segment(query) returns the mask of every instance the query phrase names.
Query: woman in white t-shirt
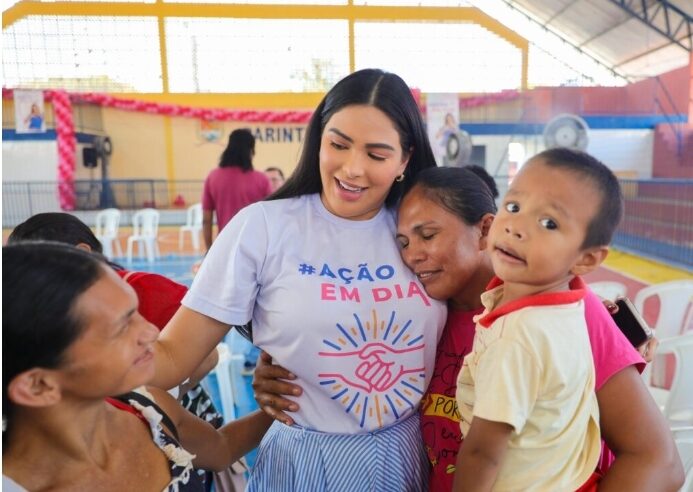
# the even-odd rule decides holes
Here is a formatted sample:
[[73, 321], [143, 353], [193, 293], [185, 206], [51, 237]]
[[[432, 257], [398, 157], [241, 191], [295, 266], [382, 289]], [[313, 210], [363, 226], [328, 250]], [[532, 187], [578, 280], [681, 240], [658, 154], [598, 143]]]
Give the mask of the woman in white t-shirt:
[[430, 299], [414, 274], [402, 262], [395, 240], [395, 206], [420, 169], [436, 166], [418, 107], [405, 81], [393, 74], [370, 68], [353, 73], [336, 84], [317, 107], [308, 126], [299, 164], [287, 183], [266, 201], [248, 206], [232, 219], [212, 246], [181, 308], [156, 344], [156, 383], [166, 388], [180, 382], [226, 334], [232, 325], [253, 324], [253, 342], [295, 374], [305, 390], [294, 426], [275, 423], [260, 446], [248, 491], [339, 490], [423, 490], [426, 483], [427, 464], [418, 429], [418, 404], [430, 380], [437, 342], [446, 318], [446, 304]]

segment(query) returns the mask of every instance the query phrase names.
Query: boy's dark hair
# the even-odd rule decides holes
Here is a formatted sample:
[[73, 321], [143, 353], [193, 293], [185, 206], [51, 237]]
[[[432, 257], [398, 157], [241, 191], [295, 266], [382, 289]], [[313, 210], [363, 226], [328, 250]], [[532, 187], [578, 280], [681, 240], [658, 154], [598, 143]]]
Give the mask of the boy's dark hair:
[[464, 167], [473, 172], [482, 179], [484, 183], [488, 186], [491, 192], [494, 199], [496, 199], [499, 197], [499, 193], [495, 179], [489, 174], [485, 168], [479, 165], [474, 164], [471, 164]]
[[422, 170], [418, 175], [412, 189], [421, 189], [426, 196], [454, 214], [467, 225], [475, 225], [488, 213], [495, 214], [497, 210], [491, 191], [481, 178], [471, 170], [466, 168], [440, 167], [435, 167]]
[[244, 128], [235, 130], [229, 135], [228, 144], [220, 158], [219, 167], [239, 167], [244, 171], [249, 171], [253, 169], [252, 159], [255, 148], [255, 138], [250, 130]]
[[565, 169], [583, 178], [590, 180], [601, 194], [602, 198], [596, 214], [591, 221], [587, 228], [586, 235], [581, 248], [585, 249], [596, 246], [605, 246], [610, 244], [613, 234], [621, 220], [623, 213], [623, 196], [618, 179], [608, 167], [596, 158], [582, 151], [565, 148], [552, 148], [544, 151], [532, 157], [530, 161], [541, 160], [548, 166]]
[[364, 69], [355, 72], [340, 80], [324, 97], [312, 115], [306, 130], [301, 154], [296, 169], [281, 188], [267, 198], [267, 200], [288, 198], [322, 192], [319, 157], [322, 135], [325, 125], [335, 113], [349, 106], [362, 105], [374, 107], [383, 112], [393, 123], [399, 135], [403, 155], [410, 155], [403, 181], [393, 183], [385, 201], [386, 207], [393, 207], [399, 202], [405, 190], [411, 187], [417, 174], [423, 169], [435, 166], [435, 161], [420, 111], [410, 89], [398, 75], [378, 69]]
[[39, 240], [56, 241], [74, 246], [80, 243], [88, 244], [93, 252], [102, 253], [102, 245], [89, 227], [76, 217], [67, 213], [53, 212], [49, 213], [38, 213], [15, 227], [8, 238], [8, 244], [14, 244], [22, 241]]

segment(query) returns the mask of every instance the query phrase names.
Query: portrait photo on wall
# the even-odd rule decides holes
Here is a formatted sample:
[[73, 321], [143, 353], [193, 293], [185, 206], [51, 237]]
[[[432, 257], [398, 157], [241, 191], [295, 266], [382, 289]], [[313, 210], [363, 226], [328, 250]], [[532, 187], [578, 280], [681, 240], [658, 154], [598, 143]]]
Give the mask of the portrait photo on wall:
[[28, 90], [14, 90], [15, 121], [16, 125], [16, 133], [42, 133], [46, 131], [45, 122], [44, 96], [42, 91]]
[[459, 110], [459, 100], [457, 94], [435, 93], [427, 95], [426, 106], [427, 126], [429, 137], [436, 161], [439, 166], [445, 165], [444, 160], [447, 150], [448, 142], [451, 136], [455, 134], [458, 130]]

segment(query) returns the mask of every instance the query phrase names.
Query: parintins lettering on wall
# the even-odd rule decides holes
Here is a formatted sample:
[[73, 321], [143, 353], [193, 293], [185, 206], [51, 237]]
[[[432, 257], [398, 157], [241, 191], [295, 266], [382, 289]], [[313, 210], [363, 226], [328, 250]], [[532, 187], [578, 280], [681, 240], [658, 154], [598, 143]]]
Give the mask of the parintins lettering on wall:
[[261, 127], [247, 127], [252, 133], [256, 139], [257, 142], [268, 143], [301, 143], [306, 129], [306, 126], [263, 126]]
[[[261, 127], [246, 127], [254, 136], [257, 143], [302, 143], [306, 127], [304, 126], [263, 126]], [[198, 139], [203, 143], [216, 143], [225, 145], [224, 123], [217, 121], [210, 121], [200, 120], [198, 130]]]

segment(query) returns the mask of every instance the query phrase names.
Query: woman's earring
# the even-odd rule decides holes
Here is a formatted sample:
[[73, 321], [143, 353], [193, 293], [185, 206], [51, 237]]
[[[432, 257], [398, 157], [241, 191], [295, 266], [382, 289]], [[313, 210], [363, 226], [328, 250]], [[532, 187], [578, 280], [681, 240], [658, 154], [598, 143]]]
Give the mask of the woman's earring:
[[398, 176], [395, 180], [397, 182], [401, 182], [403, 181], [405, 177], [404, 173], [402, 173], [402, 174]]

